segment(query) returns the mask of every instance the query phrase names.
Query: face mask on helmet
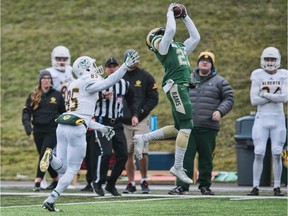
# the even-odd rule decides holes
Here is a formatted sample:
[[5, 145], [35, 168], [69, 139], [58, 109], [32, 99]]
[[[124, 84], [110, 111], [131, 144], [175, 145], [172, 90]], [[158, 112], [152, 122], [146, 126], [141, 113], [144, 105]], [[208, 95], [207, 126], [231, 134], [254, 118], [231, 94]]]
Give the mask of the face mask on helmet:
[[78, 78], [86, 74], [91, 73], [96, 73], [100, 75], [103, 75], [104, 71], [102, 66], [97, 66], [96, 64], [96, 60], [91, 58], [92, 57], [86, 56], [82, 56], [78, 58], [77, 58], [73, 64], [73, 72], [76, 76]]
[[151, 43], [152, 43], [153, 38], [158, 35], [164, 35], [165, 31], [165, 28], [161, 27], [157, 28], [155, 28], [151, 30], [148, 34], [146, 38], [146, 44], [150, 50], [154, 50], [154, 48], [153, 48]]
[[273, 47], [268, 47], [263, 50], [261, 57], [261, 66], [264, 70], [271, 71], [275, 70], [279, 68], [281, 63], [281, 57], [280, 53], [278, 49]]
[[63, 46], [58, 46], [54, 48], [51, 53], [51, 57], [52, 67], [53, 67], [58, 70], [63, 72], [64, 71], [65, 71], [66, 66], [70, 65], [71, 58], [70, 54], [69, 49]]

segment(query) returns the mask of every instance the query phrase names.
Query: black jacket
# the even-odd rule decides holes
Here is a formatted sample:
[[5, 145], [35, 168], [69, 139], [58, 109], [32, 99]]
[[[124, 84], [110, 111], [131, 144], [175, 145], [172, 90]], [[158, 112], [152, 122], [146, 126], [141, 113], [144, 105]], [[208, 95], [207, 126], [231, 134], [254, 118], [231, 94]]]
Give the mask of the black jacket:
[[24, 126], [28, 124], [30, 125], [31, 120], [32, 118], [32, 123], [34, 127], [34, 130], [46, 132], [52, 132], [56, 130], [57, 124], [55, 120], [59, 115], [66, 111], [65, 108], [65, 103], [63, 97], [61, 93], [51, 88], [48, 92], [43, 94], [41, 100], [39, 107], [35, 110], [32, 109], [31, 104], [31, 95], [33, 94], [29, 94], [28, 98], [27, 98], [25, 107], [22, 111], [22, 122]]
[[[147, 117], [149, 114], [156, 106], [158, 104], [159, 98], [157, 87], [155, 80], [151, 74], [145, 70], [138, 67], [133, 71], [127, 71], [123, 78], [124, 79], [130, 82], [130, 86], [134, 92], [134, 100], [135, 104], [134, 105], [136, 109], [135, 115], [138, 117], [140, 123], [145, 117]], [[131, 113], [131, 107], [129, 107], [126, 102], [126, 104], [124, 104], [124, 115], [121, 119], [121, 120], [124, 124], [128, 124], [131, 125], [131, 118], [133, 117]]]

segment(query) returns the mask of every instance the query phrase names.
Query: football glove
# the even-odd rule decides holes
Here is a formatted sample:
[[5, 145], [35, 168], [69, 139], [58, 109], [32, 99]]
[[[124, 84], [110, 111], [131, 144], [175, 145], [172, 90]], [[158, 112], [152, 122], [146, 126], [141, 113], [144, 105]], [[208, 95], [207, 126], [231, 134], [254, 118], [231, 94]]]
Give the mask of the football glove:
[[285, 148], [282, 152], [283, 163], [285, 167], [288, 167], [288, 153], [287, 155], [288, 151], [288, 148]]
[[113, 127], [108, 126], [104, 126], [104, 127], [100, 129], [100, 133], [101, 132], [103, 137], [105, 136], [108, 141], [112, 139], [112, 138], [115, 134], [115, 130], [114, 132]]
[[133, 53], [129, 53], [125, 61], [125, 65], [129, 68], [131, 68], [136, 64], [140, 62], [140, 57], [138, 53], [139, 52], [131, 52]]

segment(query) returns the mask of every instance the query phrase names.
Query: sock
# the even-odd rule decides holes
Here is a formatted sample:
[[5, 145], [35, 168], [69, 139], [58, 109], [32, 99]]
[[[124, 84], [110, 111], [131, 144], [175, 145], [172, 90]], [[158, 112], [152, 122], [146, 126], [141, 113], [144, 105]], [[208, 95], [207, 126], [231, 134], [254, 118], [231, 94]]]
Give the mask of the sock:
[[274, 180], [274, 188], [280, 187], [281, 182], [282, 166], [282, 161], [280, 153], [279, 155], [273, 154], [272, 156], [273, 160], [273, 164]]
[[263, 168], [263, 164], [264, 156], [262, 155], [255, 154], [255, 158], [253, 164], [253, 187], [259, 187], [260, 183], [260, 180]]
[[147, 178], [142, 178], [141, 180], [141, 184], [145, 181], [147, 181]]
[[186, 150], [186, 148], [183, 148], [176, 146], [175, 155], [174, 167], [177, 169], [182, 169], [183, 167], [183, 161]]
[[136, 185], [135, 181], [133, 181], [129, 183], [133, 184], [131, 185], [134, 186]]

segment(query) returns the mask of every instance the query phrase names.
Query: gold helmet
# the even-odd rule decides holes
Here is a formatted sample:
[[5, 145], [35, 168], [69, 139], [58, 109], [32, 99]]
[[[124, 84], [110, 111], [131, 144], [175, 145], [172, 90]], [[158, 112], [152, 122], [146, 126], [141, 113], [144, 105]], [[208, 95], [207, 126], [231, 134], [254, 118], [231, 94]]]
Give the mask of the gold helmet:
[[155, 36], [160, 35], [164, 35], [165, 31], [165, 28], [163, 27], [157, 27], [159, 28], [155, 28], [151, 30], [148, 34], [146, 38], [146, 44], [150, 50], [154, 50], [154, 49], [151, 44], [152, 41]]

